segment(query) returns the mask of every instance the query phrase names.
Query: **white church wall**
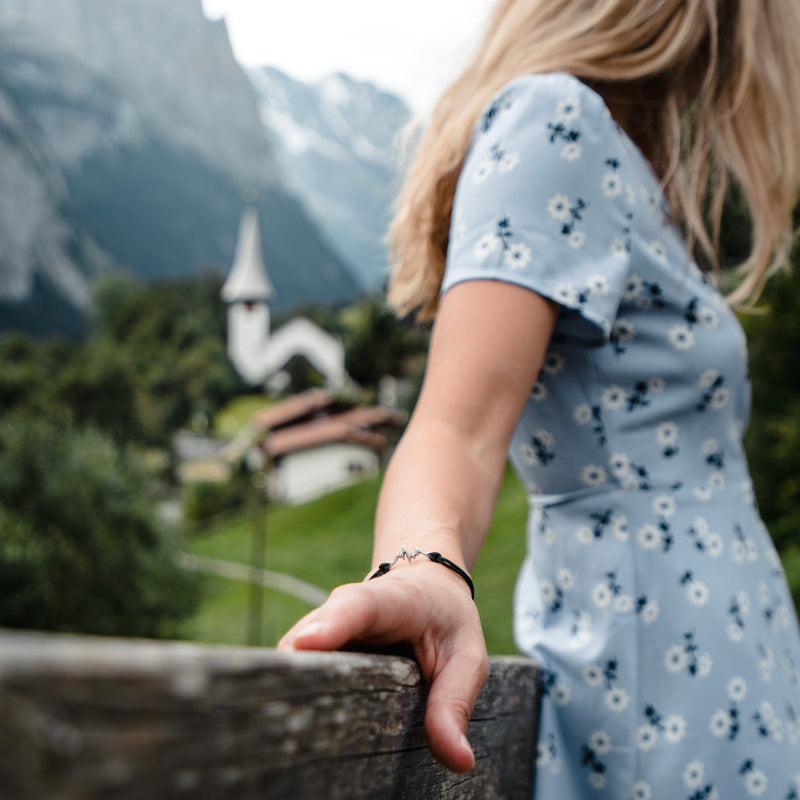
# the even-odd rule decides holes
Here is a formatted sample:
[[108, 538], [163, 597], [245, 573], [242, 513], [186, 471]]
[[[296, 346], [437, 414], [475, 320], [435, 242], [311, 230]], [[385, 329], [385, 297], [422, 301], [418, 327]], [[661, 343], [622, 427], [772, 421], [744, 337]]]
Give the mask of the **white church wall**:
[[282, 459], [273, 485], [277, 490], [280, 500], [291, 503], [301, 503], [323, 495], [328, 492], [354, 483], [366, 476], [376, 474], [379, 468], [379, 455], [366, 448], [348, 443], [337, 443], [286, 455]]

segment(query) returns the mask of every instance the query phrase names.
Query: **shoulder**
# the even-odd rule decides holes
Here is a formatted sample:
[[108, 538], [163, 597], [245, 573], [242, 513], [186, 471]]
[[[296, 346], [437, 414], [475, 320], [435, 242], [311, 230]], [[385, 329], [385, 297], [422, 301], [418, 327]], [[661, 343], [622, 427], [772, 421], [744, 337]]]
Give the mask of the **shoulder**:
[[492, 97], [483, 110], [475, 126], [473, 138], [477, 141], [487, 136], [512, 132], [521, 127], [537, 127], [545, 132], [552, 142], [575, 143], [590, 133], [599, 134], [605, 137], [619, 135], [619, 129], [602, 97], [596, 92], [577, 78], [567, 73], [559, 72], [522, 75], [506, 84]]

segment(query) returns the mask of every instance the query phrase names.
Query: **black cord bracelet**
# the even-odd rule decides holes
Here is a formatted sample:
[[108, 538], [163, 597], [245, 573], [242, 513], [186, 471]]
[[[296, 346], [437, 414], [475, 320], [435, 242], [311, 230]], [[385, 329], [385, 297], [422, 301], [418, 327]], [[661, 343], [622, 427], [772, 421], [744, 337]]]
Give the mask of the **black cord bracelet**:
[[398, 560], [405, 559], [410, 561], [418, 555], [422, 554], [426, 556], [432, 561], [446, 567], [460, 576], [466, 582], [469, 587], [473, 601], [475, 596], [474, 584], [468, 573], [451, 560], [445, 557], [440, 553], [434, 551], [426, 552], [417, 547], [411, 552], [407, 547], [403, 546], [402, 550], [395, 555], [394, 559], [390, 562], [382, 562], [374, 573], [370, 576], [369, 580], [385, 575]]

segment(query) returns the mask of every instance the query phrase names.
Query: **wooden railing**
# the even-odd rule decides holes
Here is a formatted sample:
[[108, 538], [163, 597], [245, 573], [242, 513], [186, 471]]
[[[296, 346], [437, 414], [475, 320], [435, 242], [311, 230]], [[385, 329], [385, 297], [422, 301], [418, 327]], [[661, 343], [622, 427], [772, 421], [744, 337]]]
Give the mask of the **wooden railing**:
[[476, 755], [476, 768], [465, 776], [448, 772], [432, 759], [425, 744], [423, 717], [426, 692], [415, 662], [399, 656], [352, 653], [279, 653], [273, 650], [37, 634], [0, 632], [0, 800], [177, 800], [264, 799], [313, 800], [476, 798], [482, 800], [528, 800], [532, 797], [539, 698], [537, 671], [532, 661], [513, 657], [492, 659], [491, 676], [476, 705], [468, 733]]

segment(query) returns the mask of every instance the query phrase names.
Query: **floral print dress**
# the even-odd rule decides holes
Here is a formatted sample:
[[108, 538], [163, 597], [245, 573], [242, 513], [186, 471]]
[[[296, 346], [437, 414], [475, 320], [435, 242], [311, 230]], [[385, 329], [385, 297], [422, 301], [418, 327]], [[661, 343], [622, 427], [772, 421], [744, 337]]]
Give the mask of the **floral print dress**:
[[796, 616], [779, 559], [757, 511], [741, 441], [749, 413], [746, 341], [736, 317], [688, 255], [685, 242], [670, 221], [663, 194], [646, 159], [615, 122], [600, 96], [570, 75], [556, 74], [521, 76], [498, 93], [477, 124], [455, 197], [443, 291], [464, 280], [499, 280], [525, 287], [557, 302], [562, 307], [549, 350], [512, 439], [509, 458], [530, 493], [528, 548], [515, 591], [515, 637], [520, 649], [541, 663], [543, 699], [534, 797], [609, 800], [727, 800], [752, 797], [787, 800], [800, 797], [800, 640]]

